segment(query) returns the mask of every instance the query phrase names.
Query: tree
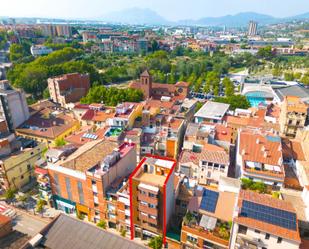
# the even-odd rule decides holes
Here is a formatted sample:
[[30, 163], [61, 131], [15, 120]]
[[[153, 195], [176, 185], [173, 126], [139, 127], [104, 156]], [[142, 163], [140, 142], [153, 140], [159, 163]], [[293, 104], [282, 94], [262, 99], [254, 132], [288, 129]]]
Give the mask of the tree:
[[235, 110], [236, 108], [247, 109], [251, 106], [250, 103], [245, 96], [241, 95], [231, 95], [233, 96], [225, 97], [216, 97], [214, 101], [216, 102], [225, 103], [229, 104], [231, 110]]
[[163, 241], [162, 236], [158, 236], [151, 238], [151, 239], [148, 245], [148, 246], [153, 249], [161, 249], [163, 244]]
[[245, 189], [247, 189], [259, 192], [260, 193], [265, 193], [267, 192], [267, 188], [266, 184], [265, 184], [262, 182], [256, 182], [250, 179], [244, 178], [241, 179], [242, 184], [242, 188]]
[[66, 145], [66, 140], [65, 142], [64, 138], [57, 138], [55, 141], [55, 145], [56, 147], [60, 147]]
[[158, 50], [159, 48], [159, 44], [156, 40], [152, 40], [151, 43], [151, 48], [152, 52], [154, 52]]
[[225, 77], [222, 82], [223, 86], [224, 84], [225, 90], [225, 96], [229, 97], [230, 96], [234, 95], [234, 85], [232, 81], [227, 77]]
[[93, 103], [99, 103], [104, 102], [104, 104], [111, 106], [115, 106], [119, 103], [124, 102], [138, 102], [142, 100], [143, 100], [143, 93], [141, 90], [137, 89], [133, 89], [129, 88], [125, 89], [119, 89], [114, 87], [110, 87], [108, 88], [104, 86], [100, 85], [96, 85], [96, 86], [91, 87], [87, 95], [83, 98], [81, 100], [82, 103], [90, 104]]
[[257, 51], [257, 56], [260, 58], [266, 59], [270, 59], [274, 57], [273, 56], [272, 47], [270, 46], [265, 46], [267, 47], [263, 47], [259, 48], [258, 53]]
[[293, 81], [294, 80], [294, 76], [293, 72], [285, 72], [284, 75], [284, 79], [287, 81]]
[[309, 84], [309, 71], [304, 75], [303, 76], [300, 81], [304, 84], [308, 86]]
[[97, 226], [103, 229], [106, 229], [107, 228], [107, 224], [105, 220], [100, 220], [97, 224]]
[[27, 194], [22, 194], [24, 195], [19, 195], [19, 196], [17, 200], [22, 203], [22, 206], [24, 206], [29, 197], [29, 195]]
[[36, 210], [39, 214], [40, 212], [42, 216], [44, 208], [45, 202], [45, 201], [41, 199], [40, 198], [37, 202], [36, 206]]
[[49, 99], [50, 97], [49, 89], [47, 87], [43, 92], [43, 98], [45, 99]]
[[8, 189], [5, 193], [5, 197], [6, 201], [11, 202], [13, 201], [15, 197], [16, 191], [12, 189]]

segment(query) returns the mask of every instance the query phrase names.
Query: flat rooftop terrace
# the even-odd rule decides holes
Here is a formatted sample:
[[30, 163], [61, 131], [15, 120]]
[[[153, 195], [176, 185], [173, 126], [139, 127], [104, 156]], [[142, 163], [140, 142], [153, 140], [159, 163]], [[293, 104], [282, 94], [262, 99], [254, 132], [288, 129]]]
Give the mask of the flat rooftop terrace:
[[139, 177], [136, 177], [142, 182], [147, 183], [153, 185], [159, 186], [163, 186], [164, 183], [166, 179], [166, 176], [162, 175], [157, 175], [149, 173], [147, 173], [143, 172]]

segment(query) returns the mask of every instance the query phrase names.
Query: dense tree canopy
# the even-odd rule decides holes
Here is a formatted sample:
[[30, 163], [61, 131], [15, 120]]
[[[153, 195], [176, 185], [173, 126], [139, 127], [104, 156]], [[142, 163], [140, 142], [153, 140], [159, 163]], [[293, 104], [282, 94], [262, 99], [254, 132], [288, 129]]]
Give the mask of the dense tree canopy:
[[14, 86], [22, 88], [28, 93], [32, 94], [36, 98], [42, 97], [44, 89], [46, 89], [47, 85], [47, 78], [67, 73], [79, 72], [80, 73], [89, 73], [90, 75], [91, 81], [96, 81], [100, 80], [99, 74], [95, 68], [90, 64], [77, 60], [79, 56], [82, 56], [82, 51], [68, 47], [54, 52], [46, 56], [36, 58], [35, 60], [28, 63], [21, 63], [17, 64], [9, 71], [7, 76]]
[[250, 103], [245, 96], [241, 95], [230, 95], [232, 96], [224, 97], [218, 97], [213, 101], [217, 102], [230, 104], [230, 108], [231, 110], [235, 110], [236, 108], [247, 109], [250, 107]]
[[142, 100], [143, 98], [143, 94], [141, 90], [131, 89], [132, 88], [124, 89], [120, 89], [113, 87], [107, 87], [100, 85], [94, 85], [89, 91], [87, 95], [83, 98], [81, 100], [82, 103], [88, 103], [86, 104], [95, 103], [99, 103], [103, 102], [105, 104], [109, 106], [115, 106], [119, 103], [128, 101], [129, 102], [138, 102]]

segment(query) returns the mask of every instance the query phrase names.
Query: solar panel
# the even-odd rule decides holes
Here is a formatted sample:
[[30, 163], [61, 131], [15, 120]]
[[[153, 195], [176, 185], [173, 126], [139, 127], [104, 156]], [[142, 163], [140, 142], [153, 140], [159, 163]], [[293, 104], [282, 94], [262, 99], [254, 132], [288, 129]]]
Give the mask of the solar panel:
[[244, 200], [242, 204], [241, 212], [240, 215], [244, 217], [248, 217], [251, 218], [271, 224], [275, 225], [292, 230], [296, 230], [296, 214], [291, 212], [259, 204]]
[[200, 208], [206, 211], [214, 213], [216, 209], [217, 201], [218, 201], [219, 193], [217, 192], [206, 189], [204, 189], [204, 190], [200, 206]]

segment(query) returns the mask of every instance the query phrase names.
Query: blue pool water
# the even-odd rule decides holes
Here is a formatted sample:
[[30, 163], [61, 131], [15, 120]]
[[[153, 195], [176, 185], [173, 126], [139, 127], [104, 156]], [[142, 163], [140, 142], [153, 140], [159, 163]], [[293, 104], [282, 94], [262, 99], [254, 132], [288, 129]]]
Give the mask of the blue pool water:
[[265, 96], [263, 92], [259, 92], [258, 91], [254, 92], [250, 92], [246, 94], [245, 95], [248, 100], [250, 103], [251, 107], [255, 107], [259, 105], [261, 103], [266, 103], [266, 98], [263, 96]]

